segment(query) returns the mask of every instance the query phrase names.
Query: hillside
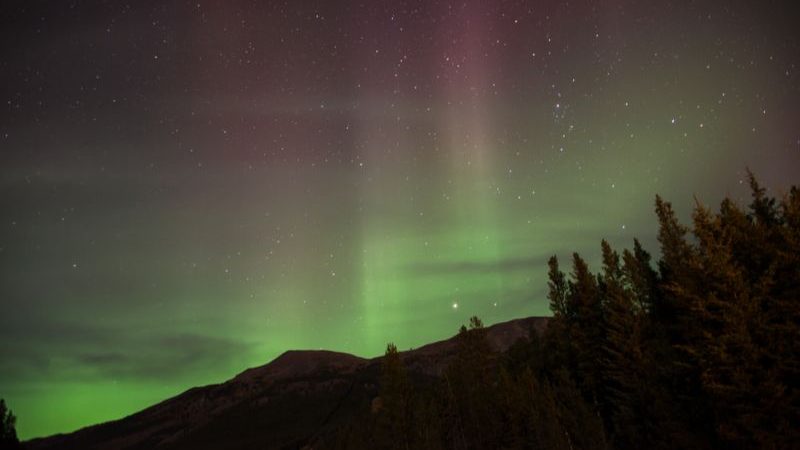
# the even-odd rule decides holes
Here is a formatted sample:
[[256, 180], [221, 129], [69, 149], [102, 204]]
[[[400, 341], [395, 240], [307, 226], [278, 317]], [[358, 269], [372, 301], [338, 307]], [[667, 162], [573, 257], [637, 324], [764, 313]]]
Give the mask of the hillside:
[[[323, 439], [366, 407], [377, 396], [382, 357], [367, 359], [348, 354], [328, 351], [287, 351], [266, 365], [248, 369], [224, 383], [193, 388], [177, 396], [122, 419], [88, 427], [72, 433], [34, 439], [25, 443], [25, 449], [206, 449], [221, 448], [236, 449], [267, 448], [301, 448], [311, 442]], [[401, 353], [401, 357], [411, 376], [419, 382], [442, 373], [455, 351], [455, 337]], [[487, 328], [487, 337], [494, 350], [503, 352], [519, 339], [527, 336], [531, 326], [541, 333], [548, 319], [536, 317], [503, 322]]]

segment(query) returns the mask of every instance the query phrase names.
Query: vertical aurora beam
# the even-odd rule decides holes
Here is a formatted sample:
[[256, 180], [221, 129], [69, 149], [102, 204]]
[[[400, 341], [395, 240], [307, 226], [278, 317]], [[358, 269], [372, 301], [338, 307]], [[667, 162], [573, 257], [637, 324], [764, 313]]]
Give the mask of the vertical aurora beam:
[[404, 300], [410, 297], [397, 263], [405, 258], [404, 250], [410, 247], [401, 241], [414, 214], [413, 185], [412, 175], [404, 153], [414, 142], [402, 128], [403, 105], [396, 104], [391, 93], [402, 89], [402, 80], [393, 75], [404, 59], [382, 55], [368, 48], [353, 58], [365, 67], [363, 78], [354, 80], [359, 92], [354, 103], [354, 169], [357, 177], [359, 214], [357, 218], [360, 227], [357, 241], [358, 249], [354, 266], [359, 281], [357, 322], [362, 342], [368, 347], [362, 350], [370, 354], [378, 354], [382, 349], [382, 345], [398, 332], [395, 319], [403, 315]]
[[[441, 120], [447, 154], [447, 177], [452, 183], [453, 199], [450, 203], [450, 219], [456, 231], [440, 238], [449, 240], [454, 253], [445, 257], [456, 263], [465, 259], [478, 262], [496, 261], [499, 256], [497, 200], [500, 186], [495, 179], [496, 172], [495, 151], [492, 135], [490, 106], [486, 100], [487, 86], [491, 84], [487, 69], [493, 62], [488, 43], [486, 6], [478, 2], [467, 2], [457, 10], [442, 31], [441, 41], [458, 43], [455, 47], [442, 55], [446, 79], [443, 87], [445, 98]], [[466, 290], [497, 291], [499, 280], [493, 273], [476, 273], [468, 285], [456, 285], [453, 294], [454, 305], [459, 304], [464, 316], [476, 314], [481, 310], [477, 305], [465, 303]], [[456, 280], [462, 284], [467, 280]]]
[[[394, 64], [371, 64], [366, 71], [372, 80], [391, 80], [390, 85], [370, 84], [359, 104], [368, 111], [361, 111], [356, 140], [363, 152], [356, 166], [361, 172], [362, 229], [361, 310], [365, 342], [376, 343], [393, 339], [402, 346], [415, 345], [441, 336], [443, 320], [453, 330], [470, 315], [483, 313], [502, 286], [502, 276], [492, 271], [477, 273], [467, 279], [460, 273], [429, 272], [439, 263], [443, 267], [468, 261], [493, 262], [500, 258], [497, 205], [498, 189], [492, 135], [490, 105], [486, 102], [487, 68], [493, 61], [487, 57], [488, 36], [485, 10], [477, 3], [446, 12], [447, 19], [437, 34], [436, 42], [458, 42], [455, 48], [435, 48], [430, 56], [441, 75], [435, 85], [432, 112], [428, 114], [417, 105], [397, 105], [387, 91], [410, 91], [415, 88], [394, 75], [405, 61], [402, 57]], [[414, 111], [416, 125], [430, 127], [436, 138], [430, 143], [421, 136], [407, 131], [405, 113]], [[435, 147], [436, 158], [425, 158], [425, 164], [416, 165], [414, 155], [429, 144]], [[480, 296], [486, 296], [486, 304], [474, 304]], [[375, 61], [373, 55], [363, 55], [367, 61]]]

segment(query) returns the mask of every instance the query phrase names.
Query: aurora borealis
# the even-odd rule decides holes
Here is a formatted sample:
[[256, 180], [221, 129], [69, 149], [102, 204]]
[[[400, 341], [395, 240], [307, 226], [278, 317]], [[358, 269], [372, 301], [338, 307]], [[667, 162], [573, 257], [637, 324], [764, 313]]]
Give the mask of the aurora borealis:
[[800, 54], [796, 15], [787, 2], [719, 1], [670, 2], [598, 1], [391, 1], [195, 2], [4, 2], [1, 8], [0, 200], [0, 393], [17, 415], [21, 438], [42, 436], [124, 416], [196, 385], [220, 382], [291, 349], [322, 348], [369, 356], [381, 354], [390, 340], [405, 349], [450, 336], [473, 314], [488, 323], [546, 313], [546, 258], [577, 251], [596, 262], [602, 237], [618, 247], [630, 246], [635, 236], [656, 253], [654, 194], [672, 200], [685, 221], [695, 198], [714, 207], [725, 194], [746, 203], [745, 169], [749, 167], [772, 193], [787, 189], [800, 172]]

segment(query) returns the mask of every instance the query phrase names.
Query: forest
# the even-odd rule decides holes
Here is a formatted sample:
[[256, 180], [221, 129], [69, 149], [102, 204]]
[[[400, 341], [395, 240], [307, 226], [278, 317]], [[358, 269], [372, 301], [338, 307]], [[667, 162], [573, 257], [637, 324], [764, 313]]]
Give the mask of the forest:
[[482, 322], [476, 316], [459, 332], [457, 356], [435, 384], [409, 375], [395, 346], [389, 343], [383, 363], [379, 397], [356, 420], [339, 431], [332, 448], [469, 449], [800, 449], [800, 399], [798, 395], [800, 331], [800, 195], [796, 186], [780, 198], [771, 198], [750, 173], [752, 201], [745, 209], [726, 198], [715, 213], [697, 201], [690, 227], [679, 222], [670, 203], [657, 196], [655, 203], [661, 259], [655, 263], [638, 241], [620, 253], [602, 241], [602, 268], [594, 274], [580, 255], [574, 253], [568, 275], [554, 256], [549, 261], [549, 302], [552, 316], [544, 333], [532, 332], [504, 353], [494, 353], [487, 342]]

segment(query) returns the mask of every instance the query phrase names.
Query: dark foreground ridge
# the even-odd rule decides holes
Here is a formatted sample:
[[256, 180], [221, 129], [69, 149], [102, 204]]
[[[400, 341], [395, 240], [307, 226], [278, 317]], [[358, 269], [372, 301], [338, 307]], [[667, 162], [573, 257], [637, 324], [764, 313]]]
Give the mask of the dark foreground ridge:
[[[30, 440], [23, 445], [28, 449], [206, 449], [301, 448], [331, 436], [340, 426], [350, 423], [378, 395], [382, 357], [367, 359], [344, 353], [328, 351], [287, 351], [266, 365], [246, 370], [225, 383], [192, 388], [181, 394], [125, 418], [84, 428], [75, 432]], [[450, 362], [456, 350], [455, 337], [401, 353], [401, 357], [410, 375], [421, 379], [439, 376]], [[495, 351], [504, 352], [518, 339], [527, 337], [531, 328], [541, 332], [546, 326], [548, 319], [544, 317], [530, 317], [492, 325], [486, 329], [489, 343]]]

